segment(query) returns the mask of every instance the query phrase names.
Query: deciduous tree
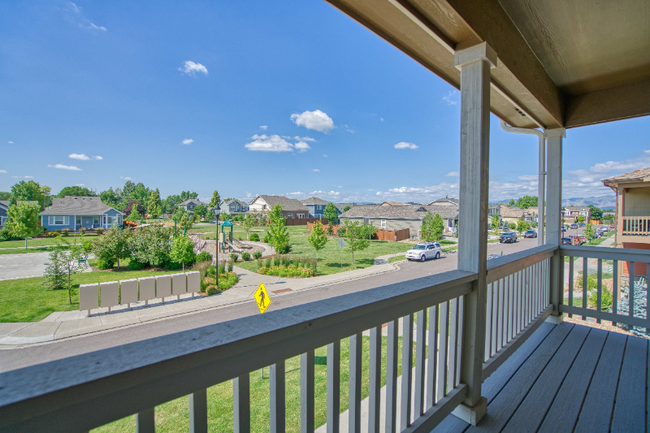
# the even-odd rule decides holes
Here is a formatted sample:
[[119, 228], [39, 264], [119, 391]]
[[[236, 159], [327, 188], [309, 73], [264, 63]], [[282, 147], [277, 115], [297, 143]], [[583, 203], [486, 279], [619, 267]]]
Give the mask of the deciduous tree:
[[214, 190], [212, 197], [209, 204], [210, 207], [215, 207], [221, 203], [220, 196], [217, 190]]
[[72, 304], [71, 294], [72, 294], [71, 276], [83, 270], [83, 266], [79, 264], [79, 260], [85, 255], [83, 248], [82, 242], [78, 243], [76, 237], [73, 245], [65, 240], [59, 235], [56, 240], [56, 245], [51, 253], [49, 257], [50, 261], [45, 270], [43, 284], [52, 289], [61, 288], [67, 288], [69, 297], [69, 303]]
[[275, 247], [277, 254], [287, 254], [290, 250], [290, 239], [288, 231], [285, 225], [286, 218], [282, 217], [282, 206], [276, 203], [268, 212], [269, 224], [269, 228], [268, 232], [270, 241], [269, 244]]
[[183, 271], [185, 263], [191, 264], [195, 259], [196, 255], [194, 251], [194, 244], [188, 236], [184, 235], [182, 236], [177, 236], [174, 240], [171, 249], [170, 256], [173, 261], [182, 263]]
[[130, 256], [131, 236], [131, 232], [128, 230], [121, 230], [116, 226], [112, 226], [101, 236], [96, 239], [93, 247], [93, 251], [98, 258], [111, 262], [117, 262], [118, 268], [120, 265], [120, 259], [128, 258]]
[[151, 192], [148, 203], [147, 208], [149, 215], [153, 218], [157, 218], [161, 214], [162, 210], [160, 195], [158, 188], [157, 188]]
[[159, 224], [155, 224], [147, 227], [141, 232], [136, 232], [131, 242], [131, 259], [143, 264], [156, 265], [160, 265], [166, 262], [169, 257], [172, 243], [172, 229]]
[[247, 237], [248, 240], [249, 238], [249, 233], [251, 229], [257, 225], [257, 218], [256, 218], [251, 214], [246, 214], [246, 215], [243, 220], [243, 226], [246, 231]]
[[336, 223], [338, 219], [338, 211], [334, 203], [330, 202], [326, 205], [324, 212], [324, 216], [328, 219], [328, 223], [329, 225], [333, 224], [337, 224]]
[[25, 247], [27, 250], [27, 238], [34, 236], [41, 232], [42, 228], [39, 225], [39, 214], [41, 207], [37, 204], [22, 202], [23, 203], [12, 205], [7, 209], [8, 221], [5, 225], [10, 235], [20, 238], [25, 238]]
[[87, 188], [78, 186], [69, 186], [63, 188], [57, 195], [56, 197], [61, 198], [68, 196], [86, 196], [90, 197], [97, 196], [94, 192]]
[[433, 215], [428, 211], [423, 219], [421, 229], [421, 233], [422, 239], [428, 242], [438, 241], [442, 238], [442, 234], [444, 230], [444, 221], [441, 216], [437, 212]]
[[346, 219], [343, 226], [345, 232], [344, 237], [346, 241], [345, 250], [352, 254], [352, 262], [354, 265], [354, 253], [357, 251], [363, 251], [370, 245], [370, 241], [365, 236], [363, 227], [357, 222], [352, 222]]
[[492, 216], [491, 226], [493, 230], [494, 231], [495, 231], [499, 228], [500, 224], [500, 220], [499, 215], [496, 214]]
[[203, 218], [206, 216], [207, 211], [207, 207], [204, 205], [199, 205], [195, 207], [193, 211], [195, 216]]
[[318, 264], [318, 254], [319, 250], [323, 249], [327, 243], [328, 240], [324, 232], [322, 223], [320, 221], [316, 221], [316, 222], [312, 228], [312, 231], [308, 238], [309, 245], [313, 247], [316, 251], [316, 260]]
[[11, 188], [11, 193], [10, 204], [16, 204], [21, 201], [33, 201], [37, 202], [42, 210], [44, 193], [41, 190], [41, 185], [33, 180], [28, 181], [21, 181], [15, 184]]

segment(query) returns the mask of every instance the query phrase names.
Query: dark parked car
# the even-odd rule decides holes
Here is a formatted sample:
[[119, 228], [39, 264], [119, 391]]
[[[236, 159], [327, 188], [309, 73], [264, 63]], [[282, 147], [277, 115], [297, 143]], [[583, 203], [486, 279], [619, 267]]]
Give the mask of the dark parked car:
[[514, 232], [506, 232], [501, 235], [499, 241], [501, 243], [516, 243], [517, 241], [517, 234]]
[[537, 232], [534, 230], [529, 230], [524, 233], [524, 238], [537, 238]]
[[573, 243], [573, 242], [572, 238], [566, 237], [562, 237], [561, 240], [562, 245], [572, 245]]

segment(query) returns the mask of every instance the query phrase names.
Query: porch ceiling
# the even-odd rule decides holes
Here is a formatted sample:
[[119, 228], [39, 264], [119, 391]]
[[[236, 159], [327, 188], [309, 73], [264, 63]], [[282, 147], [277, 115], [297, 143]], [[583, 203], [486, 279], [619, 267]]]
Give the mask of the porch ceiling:
[[460, 73], [453, 65], [454, 51], [485, 41], [494, 48], [499, 58], [498, 67], [492, 71], [491, 111], [514, 127], [569, 128], [650, 114], [650, 3], [643, 0], [622, 0], [614, 2], [583, 0], [560, 2], [549, 0], [484, 0], [477, 2], [458, 0], [326, 0], [331, 4], [374, 32], [458, 89], [460, 85]]

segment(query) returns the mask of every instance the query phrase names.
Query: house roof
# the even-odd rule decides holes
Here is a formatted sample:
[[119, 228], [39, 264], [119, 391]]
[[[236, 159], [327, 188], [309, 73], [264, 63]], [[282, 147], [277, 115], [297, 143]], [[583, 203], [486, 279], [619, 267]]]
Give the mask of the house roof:
[[438, 213], [444, 219], [454, 219], [458, 217], [458, 208], [446, 205], [413, 205], [391, 206], [361, 205], [354, 207], [340, 215], [341, 218], [371, 218], [394, 219], [422, 219], [429, 211], [433, 214]]
[[381, 206], [404, 206], [404, 204], [400, 202], [392, 202], [386, 201], [382, 203], [381, 202]]
[[259, 195], [250, 202], [252, 205], [259, 197], [270, 207], [274, 206], [278, 203], [282, 207], [283, 211], [296, 211], [309, 212], [309, 209], [305, 206], [297, 199], [292, 199], [282, 196], [263, 195]]
[[309, 198], [300, 202], [304, 205], [326, 205], [329, 203], [328, 202], [317, 197], [311, 197]]
[[603, 184], [607, 186], [617, 185], [623, 183], [641, 182], [650, 181], [650, 167], [646, 167], [641, 169], [626, 173], [621, 175], [615, 176], [602, 180]]
[[191, 203], [193, 203], [197, 205], [203, 205], [207, 207], [208, 205], [205, 203], [204, 203], [197, 199], [194, 199], [190, 198], [180, 203], [178, 206], [185, 206]]
[[446, 204], [450, 204], [459, 205], [459, 200], [460, 199], [444, 197], [446, 198], [441, 198], [428, 203], [428, 205]]
[[238, 203], [241, 205], [239, 206], [248, 207], [248, 205], [246, 202], [236, 199], [232, 199], [228, 200], [225, 200], [222, 204], [229, 205], [234, 202]]
[[0, 206], [4, 207], [6, 210], [9, 206], [10, 201], [8, 200], [0, 200]]
[[343, 210], [346, 206], [350, 206], [350, 208], [357, 206], [356, 203], [334, 203], [334, 204], [339, 211], [339, 212], [343, 212]]
[[[53, 200], [52, 205], [46, 208], [40, 215], [97, 215], [102, 214], [112, 209], [115, 210], [115, 209], [101, 202], [101, 197], [87, 197], [67, 196], [63, 198], [54, 197]], [[123, 213], [116, 210], [118, 212], [123, 215]]]
[[512, 218], [518, 218], [523, 217], [529, 215], [536, 215], [538, 209], [530, 210], [532, 209], [512, 208], [502, 205], [501, 204], [499, 213], [501, 217]]
[[568, 210], [575, 211], [590, 211], [590, 208], [586, 206], [564, 206], [563, 208]]

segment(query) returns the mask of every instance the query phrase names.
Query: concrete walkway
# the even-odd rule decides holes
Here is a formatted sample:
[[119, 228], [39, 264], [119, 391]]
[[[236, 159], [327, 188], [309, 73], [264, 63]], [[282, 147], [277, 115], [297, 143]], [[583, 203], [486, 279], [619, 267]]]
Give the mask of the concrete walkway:
[[92, 311], [92, 315], [88, 317], [87, 311], [54, 312], [40, 322], [20, 323], [0, 323], [0, 345], [19, 346], [41, 343], [93, 333], [108, 331], [123, 327], [216, 309], [253, 300], [253, 295], [259, 284], [263, 282], [272, 300], [278, 296], [288, 295], [292, 293], [369, 277], [400, 269], [394, 264], [387, 263], [366, 268], [330, 275], [304, 279], [298, 278], [284, 278], [262, 275], [236, 267], [234, 269], [241, 279], [236, 286], [220, 294], [207, 297], [186, 295], [179, 297], [168, 297], [164, 303], [159, 299], [152, 301], [147, 305], [142, 302], [132, 303], [130, 310], [127, 305], [113, 307], [110, 313], [107, 308], [100, 308]]
[[0, 255], [0, 280], [7, 280], [27, 278], [42, 277], [49, 257], [49, 253], [45, 252], [38, 253], [8, 254]]

